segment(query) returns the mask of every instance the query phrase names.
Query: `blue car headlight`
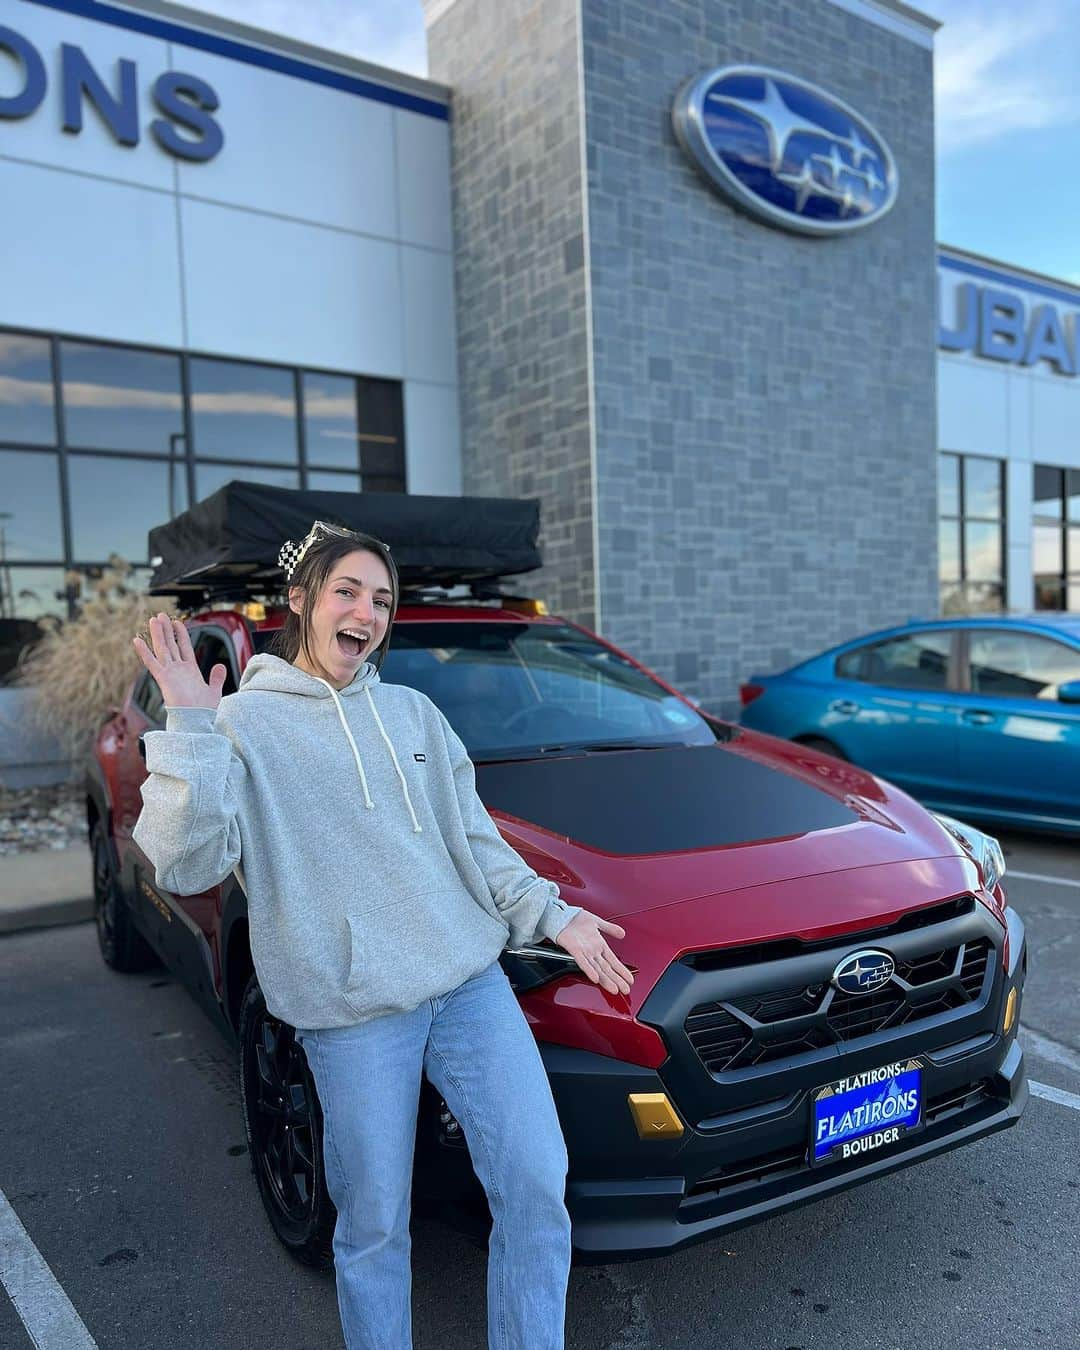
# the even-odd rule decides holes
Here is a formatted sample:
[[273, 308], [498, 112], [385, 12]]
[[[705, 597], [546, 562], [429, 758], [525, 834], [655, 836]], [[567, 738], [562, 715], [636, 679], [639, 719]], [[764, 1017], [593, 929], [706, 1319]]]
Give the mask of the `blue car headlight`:
[[1005, 875], [1006, 865], [1002, 849], [997, 839], [972, 826], [944, 814], [931, 813], [938, 822], [965, 850], [977, 864], [985, 889], [992, 890]]

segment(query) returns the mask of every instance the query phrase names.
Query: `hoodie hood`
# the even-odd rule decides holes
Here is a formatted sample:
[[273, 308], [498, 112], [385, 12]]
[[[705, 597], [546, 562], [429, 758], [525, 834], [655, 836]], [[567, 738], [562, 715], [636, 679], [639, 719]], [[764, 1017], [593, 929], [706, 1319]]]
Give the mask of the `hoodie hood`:
[[379, 683], [379, 673], [373, 662], [366, 661], [361, 664], [350, 684], [343, 689], [335, 691], [327, 682], [304, 671], [290, 662], [269, 653], [260, 653], [248, 663], [240, 679], [239, 690], [253, 689], [319, 698], [337, 696], [343, 698], [352, 697]]

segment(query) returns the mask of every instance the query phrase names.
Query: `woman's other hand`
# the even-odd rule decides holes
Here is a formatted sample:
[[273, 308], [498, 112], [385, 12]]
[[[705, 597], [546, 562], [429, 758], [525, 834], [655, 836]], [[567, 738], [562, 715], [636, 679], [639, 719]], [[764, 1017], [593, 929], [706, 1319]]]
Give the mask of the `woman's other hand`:
[[211, 669], [209, 683], [204, 679], [195, 660], [189, 634], [183, 622], [169, 617], [163, 611], [148, 621], [153, 651], [141, 637], [134, 637], [133, 643], [140, 658], [159, 685], [166, 705], [217, 709], [227, 672], [226, 667], [219, 663]]
[[633, 974], [618, 958], [609, 947], [604, 935], [609, 934], [618, 938], [625, 938], [625, 930], [618, 925], [582, 910], [557, 935], [555, 942], [572, 955], [584, 973], [608, 992], [627, 994], [634, 980]]

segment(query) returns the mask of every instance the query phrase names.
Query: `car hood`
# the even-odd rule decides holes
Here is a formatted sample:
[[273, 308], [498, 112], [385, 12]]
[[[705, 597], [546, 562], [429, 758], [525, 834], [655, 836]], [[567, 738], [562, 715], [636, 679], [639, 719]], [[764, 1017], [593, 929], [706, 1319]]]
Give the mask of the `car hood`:
[[[768, 735], [741, 730], [733, 740], [702, 747], [677, 746], [476, 765], [478, 791], [509, 841], [539, 873], [557, 882], [565, 898], [612, 919], [682, 902], [800, 878], [886, 864], [952, 859], [966, 866], [951, 869], [959, 887], [978, 883], [965, 855], [932, 816], [902, 792], [850, 764]], [[792, 915], [786, 931], [799, 928]]]

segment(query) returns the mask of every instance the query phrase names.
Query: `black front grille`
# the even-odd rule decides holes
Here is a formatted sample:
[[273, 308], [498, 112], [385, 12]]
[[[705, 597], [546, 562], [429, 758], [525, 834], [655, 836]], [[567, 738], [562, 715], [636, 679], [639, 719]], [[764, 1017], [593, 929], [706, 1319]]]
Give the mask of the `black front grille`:
[[704, 1066], [713, 1074], [745, 1068], [918, 1022], [941, 1013], [974, 1004], [981, 998], [994, 949], [986, 937], [936, 948], [898, 962], [890, 982], [869, 994], [850, 994], [822, 984], [773, 988], [764, 985], [760, 991], [693, 1007], [684, 1024], [687, 1037]]

